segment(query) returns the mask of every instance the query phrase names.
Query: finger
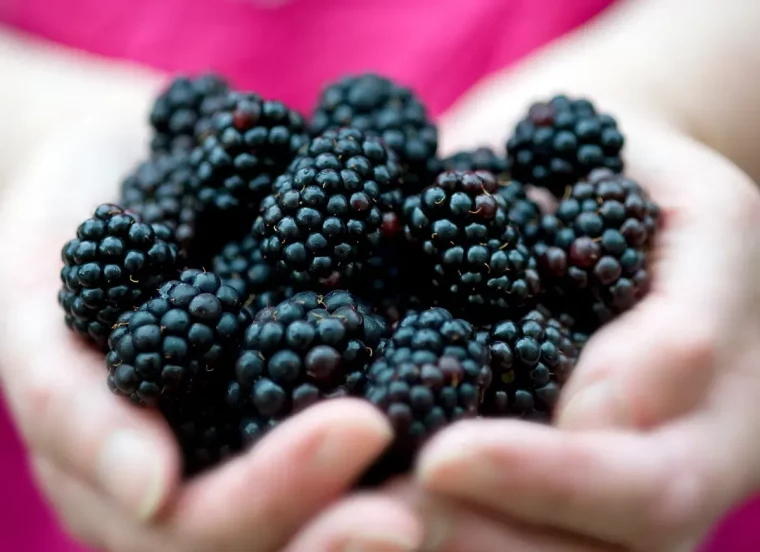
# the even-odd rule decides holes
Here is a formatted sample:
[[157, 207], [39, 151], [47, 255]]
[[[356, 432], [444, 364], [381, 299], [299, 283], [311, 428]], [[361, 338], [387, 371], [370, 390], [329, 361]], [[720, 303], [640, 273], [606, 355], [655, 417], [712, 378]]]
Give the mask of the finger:
[[451, 500], [439, 495], [428, 493], [407, 480], [384, 487], [383, 491], [388, 495], [397, 498], [415, 509], [424, 523], [426, 539], [420, 549], [425, 552], [491, 552], [495, 550], [505, 550], [519, 552], [537, 551], [560, 552], [623, 552], [619, 547], [580, 536], [561, 532], [553, 528], [539, 528], [514, 520], [494, 517], [493, 513], [470, 503]]
[[315, 406], [285, 422], [261, 441], [247, 454], [230, 462], [222, 468], [191, 483], [180, 497], [169, 522], [181, 534], [191, 534], [208, 546], [226, 550], [279, 550], [306, 521], [353, 484], [392, 439], [392, 431], [385, 418], [367, 403], [351, 399], [339, 399]]
[[378, 495], [357, 495], [344, 500], [322, 513], [298, 536], [285, 548], [285, 552], [413, 552], [420, 549], [423, 537], [423, 530], [419, 521], [411, 510], [398, 501]]
[[[470, 502], [525, 522], [555, 527], [588, 535], [606, 541], [634, 545], [636, 550], [659, 550], [660, 543], [647, 540], [683, 533], [684, 527], [696, 521], [704, 521], [702, 510], [706, 508], [711, 477], [702, 471], [710, 461], [710, 451], [671, 434], [642, 436], [617, 432], [569, 433], [548, 427], [515, 421], [481, 421], [457, 424], [439, 435], [422, 451], [416, 471], [418, 480], [427, 490]], [[705, 455], [705, 461], [699, 462], [694, 459], [695, 452]]]
[[753, 289], [751, 260], [758, 247], [755, 233], [741, 231], [760, 220], [760, 196], [743, 175], [729, 163], [682, 136], [652, 129], [645, 151], [640, 151], [641, 142], [633, 139], [631, 170], [644, 183], [649, 185], [663, 209], [664, 224], [659, 236], [653, 288], [649, 296], [635, 309], [607, 327], [592, 339], [563, 395], [558, 411], [559, 424], [566, 428], [588, 429], [598, 427], [649, 427], [690, 410], [708, 392], [716, 370], [727, 365], [718, 361], [720, 355], [731, 348], [725, 328], [734, 326], [751, 304], [743, 290]]
[[105, 367], [101, 355], [91, 352], [69, 334], [53, 301], [54, 294], [39, 293], [26, 297], [23, 302], [6, 303], [4, 320], [13, 322], [0, 327], [0, 338], [4, 344], [0, 357], [4, 370], [7, 395], [27, 443], [35, 452], [106, 494], [136, 519], [149, 519], [161, 508], [178, 484], [180, 471], [178, 453], [168, 428], [157, 414], [136, 408], [113, 395], [107, 388]]

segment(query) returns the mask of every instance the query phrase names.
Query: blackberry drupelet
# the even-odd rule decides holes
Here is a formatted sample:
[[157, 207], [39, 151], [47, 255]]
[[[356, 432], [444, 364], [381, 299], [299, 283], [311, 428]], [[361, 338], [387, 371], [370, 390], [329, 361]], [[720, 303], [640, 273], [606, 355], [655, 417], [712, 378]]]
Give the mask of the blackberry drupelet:
[[565, 193], [566, 187], [570, 186], [596, 168], [607, 168], [618, 173], [624, 168], [621, 154], [624, 138], [612, 116], [599, 113], [590, 101], [583, 99], [570, 99], [565, 96], [557, 96], [546, 102], [536, 103], [531, 106], [527, 115], [517, 126], [506, 147], [511, 164], [511, 175], [518, 180], [546, 188], [559, 198]]
[[121, 196], [120, 205], [124, 208], [140, 215], [143, 221], [149, 223], [160, 223], [168, 226], [173, 232], [176, 240], [185, 250], [193, 239], [196, 223], [195, 204], [190, 189], [191, 170], [188, 155], [182, 151], [172, 154], [157, 154], [149, 160], [141, 163], [121, 184]]
[[213, 467], [240, 450], [242, 446], [240, 426], [242, 422], [238, 414], [228, 407], [224, 401], [223, 388], [219, 394], [206, 395], [196, 398], [180, 400], [161, 406], [162, 413], [169, 424], [180, 446], [183, 458], [184, 472], [186, 476], [191, 476]]
[[481, 147], [470, 151], [462, 151], [442, 160], [442, 171], [484, 171], [492, 173], [499, 179], [507, 179], [509, 174], [510, 167], [508, 159], [497, 154], [492, 149], [485, 147]]
[[538, 240], [540, 231], [541, 210], [538, 204], [528, 197], [525, 186], [521, 183], [515, 180], [508, 180], [501, 183], [498, 194], [507, 202], [508, 219], [517, 226], [521, 236], [526, 246], [530, 246]]
[[432, 265], [432, 284], [442, 292], [441, 300], [459, 311], [480, 316], [488, 316], [488, 311], [506, 308], [520, 308], [530, 303], [540, 290], [538, 275], [531, 265], [531, 253], [521, 240], [517, 226], [510, 222], [508, 214], [509, 204], [499, 191], [501, 186], [489, 172], [455, 172], [449, 171], [441, 174], [432, 186], [425, 189], [421, 195], [408, 198], [404, 209], [406, 221], [405, 234], [412, 243], [417, 244]]
[[258, 202], [270, 193], [273, 180], [286, 169], [295, 156], [297, 151], [308, 142], [306, 123], [299, 114], [278, 101], [263, 99], [253, 93], [228, 92], [213, 115], [210, 135], [192, 152], [191, 159], [194, 169], [193, 190], [200, 203], [201, 208], [224, 213], [252, 207], [255, 211]]
[[166, 152], [188, 150], [194, 147], [210, 132], [211, 116], [220, 105], [222, 99], [228, 90], [228, 85], [222, 78], [212, 74], [208, 74], [193, 78], [182, 76], [175, 78], [164, 92], [156, 99], [150, 114], [150, 122], [154, 130], [154, 136], [150, 148], [156, 152]]
[[424, 441], [437, 430], [454, 421], [475, 416], [491, 379], [488, 348], [477, 341], [473, 326], [465, 320], [454, 318], [450, 312], [442, 308], [433, 308], [406, 317], [400, 322], [385, 346], [382, 355], [370, 365], [365, 397], [387, 415], [395, 430], [396, 438], [387, 463], [396, 465], [391, 470], [403, 470]]
[[507, 320], [495, 324], [485, 338], [490, 350], [493, 379], [488, 389], [480, 412], [487, 416], [504, 416], [543, 420], [550, 419], [562, 386], [568, 379], [576, 363], [579, 353], [569, 329], [556, 319], [552, 318], [545, 312], [534, 310], [518, 321]]
[[236, 289], [247, 305], [252, 305], [255, 311], [271, 306], [275, 306], [295, 293], [292, 287], [283, 285], [277, 281], [275, 272], [270, 263], [263, 259], [259, 240], [251, 235], [247, 235], [241, 240], [228, 243], [213, 260], [213, 270], [222, 280], [226, 284]]
[[435, 174], [431, 172], [436, 164], [436, 154], [438, 142], [437, 129], [431, 121], [423, 104], [410, 89], [399, 85], [386, 78], [371, 73], [355, 76], [349, 76], [326, 88], [322, 94], [312, 120], [313, 131], [320, 133], [331, 128], [352, 127], [368, 133], [378, 133], [397, 156], [405, 170], [405, 179], [408, 185], [420, 189], [429, 183]]
[[313, 289], [329, 289], [339, 287], [358, 271], [377, 249], [385, 230], [382, 210], [390, 207], [383, 202], [384, 195], [400, 187], [400, 169], [379, 138], [365, 135], [356, 129], [327, 130], [315, 139], [293, 163], [286, 173], [276, 180], [273, 193], [261, 202], [261, 214], [254, 224], [254, 234], [260, 236], [262, 255], [296, 285]]
[[607, 169], [596, 169], [586, 179], [574, 185], [566, 198], [561, 201], [555, 214], [543, 217], [541, 228], [543, 239], [535, 247], [543, 280], [550, 294], [558, 295], [569, 302], [561, 308], [581, 321], [589, 315], [603, 322], [631, 308], [648, 290], [651, 278], [646, 256], [652, 246], [659, 219], [659, 209], [638, 184]]
[[363, 315], [357, 302], [348, 292], [336, 291], [326, 296], [308, 292], [299, 294], [275, 307], [261, 310], [253, 322], [246, 330], [235, 367], [234, 377], [229, 383], [227, 395], [228, 404], [247, 416], [246, 434], [258, 435], [267, 427], [325, 398], [359, 393], [363, 386], [365, 370], [375, 348], [379, 347], [385, 330], [384, 322], [369, 314]]
[[78, 226], [76, 238], [68, 242], [62, 249], [63, 266], [60, 275], [63, 284], [57, 299], [64, 310], [67, 327], [105, 351], [107, 339], [113, 325], [122, 313], [137, 306], [153, 293], [160, 283], [176, 275], [178, 250], [169, 229], [162, 225], [145, 223], [138, 216], [112, 204], [103, 204], [96, 208], [93, 216]]
[[180, 274], [179, 279], [163, 284], [156, 295], [136, 310], [122, 313], [109, 337], [109, 350], [106, 360], [109, 370], [108, 385], [118, 395], [125, 396], [138, 405], [155, 406], [163, 396], [175, 398], [224, 381], [228, 377], [244, 329], [250, 319], [238, 293], [232, 288], [222, 284], [218, 275], [189, 268]]

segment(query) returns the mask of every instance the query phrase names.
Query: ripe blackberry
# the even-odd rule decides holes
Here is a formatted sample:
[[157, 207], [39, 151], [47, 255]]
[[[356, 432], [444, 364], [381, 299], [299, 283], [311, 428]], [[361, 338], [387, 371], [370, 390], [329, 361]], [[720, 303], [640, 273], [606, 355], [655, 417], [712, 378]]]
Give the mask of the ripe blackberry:
[[485, 395], [481, 413], [487, 416], [504, 416], [543, 419], [550, 418], [558, 399], [561, 388], [570, 376], [579, 355], [570, 330], [556, 319], [539, 310], [533, 310], [519, 321], [507, 320], [494, 324], [486, 338], [490, 350], [493, 379]]
[[156, 99], [150, 114], [150, 122], [155, 132], [150, 148], [156, 152], [166, 152], [188, 150], [196, 146], [210, 131], [211, 115], [218, 107], [228, 88], [228, 84], [221, 78], [211, 73], [194, 78], [180, 76], [174, 79], [163, 93]]
[[262, 429], [301, 410], [325, 398], [358, 392], [363, 382], [364, 372], [375, 347], [380, 346], [384, 323], [370, 314], [363, 315], [357, 302], [348, 292], [336, 291], [324, 296], [308, 292], [299, 294], [275, 307], [261, 310], [253, 322], [246, 330], [235, 367], [234, 377], [228, 386], [227, 399], [229, 405], [249, 416], [247, 433], [260, 434], [255, 428]]
[[500, 186], [492, 174], [485, 172], [448, 172], [440, 174], [434, 184], [424, 190], [422, 194], [408, 199], [404, 209], [406, 221], [405, 234], [411, 242], [419, 245], [423, 253], [432, 264], [432, 284], [439, 289], [450, 305], [467, 310], [478, 309], [483, 316], [486, 310], [522, 307], [531, 301], [541, 289], [536, 271], [531, 266], [531, 254], [521, 240], [517, 226], [510, 222], [508, 215], [509, 204], [499, 192]]
[[193, 269], [182, 271], [178, 280], [170, 281], [162, 285], [157, 294], [136, 310], [122, 313], [109, 337], [109, 350], [106, 360], [109, 370], [108, 385], [116, 394], [128, 397], [134, 404], [156, 406], [162, 396], [175, 397], [209, 385], [224, 379], [237, 351], [243, 330], [250, 320], [239, 295], [233, 288], [222, 284], [218, 275]]
[[332, 128], [353, 127], [367, 133], [378, 133], [397, 156], [405, 170], [405, 179], [409, 186], [424, 186], [433, 178], [430, 167], [434, 166], [438, 142], [437, 129], [431, 121], [423, 104], [411, 90], [381, 76], [369, 73], [356, 76], [349, 76], [327, 87], [322, 94], [312, 120], [312, 128], [317, 134]]
[[566, 188], [596, 168], [606, 168], [619, 173], [624, 168], [620, 154], [625, 140], [615, 121], [610, 115], [598, 113], [590, 101], [583, 99], [570, 99], [565, 96], [557, 96], [546, 102], [536, 103], [531, 106], [527, 115], [517, 126], [506, 147], [511, 164], [512, 176], [521, 181], [546, 188], [559, 198], [564, 194]]
[[510, 168], [508, 158], [497, 155], [492, 149], [485, 147], [481, 147], [470, 151], [462, 151], [442, 160], [442, 171], [485, 171], [491, 173], [501, 180], [507, 178]]
[[373, 362], [369, 369], [365, 397], [387, 415], [395, 430], [396, 440], [391, 452], [396, 468], [404, 469], [414, 453], [427, 438], [440, 428], [456, 420], [475, 416], [491, 379], [488, 348], [478, 342], [472, 325], [467, 321], [454, 318], [450, 312], [442, 308], [433, 308], [406, 317], [398, 325], [384, 348], [382, 356]]
[[215, 466], [241, 449], [242, 445], [240, 428], [241, 422], [239, 415], [227, 406], [223, 400], [224, 394], [207, 396], [181, 400], [161, 406], [162, 413], [169, 424], [180, 446], [182, 452], [185, 476], [191, 476]]
[[273, 179], [285, 170], [297, 152], [308, 140], [306, 125], [301, 116], [278, 101], [264, 100], [254, 93], [228, 92], [213, 115], [210, 135], [191, 153], [191, 161], [194, 169], [193, 190], [200, 203], [201, 208], [221, 212], [233, 211], [257, 205], [260, 200], [270, 193]]
[[[535, 247], [543, 280], [551, 293], [558, 294], [575, 304], [581, 299], [585, 310], [593, 309], [595, 317], [604, 321], [632, 307], [649, 290], [650, 274], [647, 265], [647, 254], [652, 245], [658, 223], [659, 209], [638, 184], [607, 169], [596, 169], [586, 179], [574, 185], [566, 198], [561, 201], [555, 215], [543, 217], [541, 228], [543, 239]], [[582, 313], [573, 308], [564, 307], [573, 315], [583, 319]]]
[[540, 231], [541, 210], [538, 204], [528, 197], [525, 186], [520, 182], [513, 180], [506, 180], [499, 188], [499, 194], [506, 201], [509, 221], [518, 227], [519, 232], [526, 246], [532, 245], [539, 239]]
[[160, 283], [176, 275], [178, 249], [168, 228], [159, 224], [149, 225], [138, 216], [112, 204], [103, 204], [96, 208], [93, 216], [78, 226], [76, 238], [66, 243], [62, 250], [63, 267], [60, 274], [63, 285], [57, 299], [64, 310], [67, 327], [105, 351], [108, 335], [120, 314], [138, 305], [153, 293]]
[[192, 174], [187, 153], [180, 153], [170, 154], [158, 154], [149, 160], [142, 163], [122, 182], [120, 205], [124, 208], [136, 213], [147, 223], [160, 223], [169, 227], [173, 232], [176, 240], [185, 250], [193, 239], [196, 222], [195, 205], [189, 189], [190, 178]]
[[222, 280], [226, 284], [236, 289], [247, 305], [252, 305], [255, 311], [270, 306], [275, 306], [285, 299], [291, 297], [295, 292], [292, 287], [282, 285], [277, 280], [275, 272], [270, 263], [263, 259], [259, 240], [251, 235], [247, 235], [241, 240], [228, 243], [213, 260], [213, 270]]
[[328, 130], [313, 140], [309, 146], [293, 163], [286, 173], [276, 180], [274, 193], [263, 200], [260, 215], [254, 225], [254, 233], [261, 238], [262, 255], [281, 273], [290, 277], [292, 282], [303, 287], [328, 289], [339, 287], [367, 261], [379, 245], [384, 229], [381, 200], [384, 194], [400, 187], [399, 167], [379, 138], [367, 136], [355, 129]]

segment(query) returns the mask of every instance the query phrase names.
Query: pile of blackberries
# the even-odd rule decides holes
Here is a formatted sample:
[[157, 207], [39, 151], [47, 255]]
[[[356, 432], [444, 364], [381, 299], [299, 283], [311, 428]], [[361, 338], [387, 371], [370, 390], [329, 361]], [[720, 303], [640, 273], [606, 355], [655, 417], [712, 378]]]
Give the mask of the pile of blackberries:
[[[349, 77], [326, 88], [310, 121], [283, 103], [233, 89], [219, 77], [177, 78], [157, 100], [150, 119], [154, 132], [149, 156], [123, 181], [119, 201], [99, 206], [64, 247], [59, 301], [71, 330], [105, 353], [106, 381], [115, 394], [163, 414], [183, 450], [188, 475], [206, 469], [249, 446], [288, 417], [320, 401], [350, 396], [365, 398], [388, 415], [398, 438], [384, 459], [385, 475], [404, 469], [424, 441], [437, 430], [457, 420], [476, 416], [549, 420], [562, 387], [571, 374], [589, 334], [636, 304], [646, 293], [652, 276], [647, 264], [658, 224], [658, 209], [639, 185], [621, 174], [623, 138], [613, 117], [598, 113], [590, 101], [560, 97], [533, 105], [500, 152], [482, 147], [441, 159], [437, 154], [437, 129], [414, 92], [376, 74]], [[554, 195], [555, 207], [548, 213], [531, 199], [540, 187]]]

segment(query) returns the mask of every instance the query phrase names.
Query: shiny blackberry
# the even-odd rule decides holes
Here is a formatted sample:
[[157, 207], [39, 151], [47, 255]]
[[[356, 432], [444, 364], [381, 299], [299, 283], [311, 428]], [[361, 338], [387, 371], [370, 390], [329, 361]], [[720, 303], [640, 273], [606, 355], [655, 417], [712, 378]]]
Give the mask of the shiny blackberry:
[[458, 152], [442, 160], [441, 165], [441, 171], [483, 171], [490, 172], [499, 179], [507, 179], [509, 175], [510, 165], [508, 159], [495, 153], [492, 149], [485, 147], [481, 147], [473, 150]]
[[295, 293], [294, 288], [280, 284], [270, 263], [263, 259], [259, 240], [253, 236], [247, 235], [241, 240], [228, 243], [213, 260], [213, 271], [218, 274], [224, 283], [236, 289], [246, 304], [253, 305], [255, 310], [270, 306], [275, 306], [285, 299], [290, 297]]
[[169, 227], [173, 232], [177, 242], [185, 249], [189, 247], [196, 229], [196, 216], [194, 199], [190, 193], [190, 179], [192, 173], [187, 153], [181, 152], [172, 154], [156, 154], [153, 158], [138, 165], [133, 172], [124, 179], [121, 185], [121, 194], [120, 205], [124, 208], [140, 215], [143, 221], [149, 223], [160, 223]]
[[62, 250], [63, 267], [60, 274], [63, 285], [58, 294], [58, 300], [64, 311], [67, 326], [79, 335], [104, 350], [111, 327], [122, 313], [137, 306], [151, 295], [162, 282], [176, 276], [178, 251], [168, 227], [144, 223], [138, 215], [124, 211], [120, 206], [104, 204], [96, 208], [93, 216], [78, 226], [76, 238], [66, 243]]
[[367, 133], [377, 133], [397, 156], [405, 170], [405, 178], [409, 186], [423, 186], [432, 180], [431, 166], [434, 166], [438, 142], [437, 129], [429, 117], [423, 104], [411, 90], [379, 75], [370, 73], [356, 76], [349, 76], [327, 87], [322, 94], [312, 120], [314, 132], [320, 133], [331, 128], [352, 127]]
[[219, 107], [229, 87], [225, 80], [213, 74], [208, 74], [193, 78], [182, 76], [176, 77], [165, 90], [157, 98], [152, 108], [149, 119], [154, 131], [151, 149], [156, 152], [186, 151], [196, 146], [211, 130], [211, 116]]
[[241, 339], [242, 333], [250, 319], [238, 293], [232, 288], [223, 284], [216, 274], [190, 269], [182, 272], [177, 280], [170, 281], [162, 285], [155, 296], [135, 310], [127, 311], [120, 316], [108, 340], [109, 351], [105, 361], [109, 370], [108, 385], [117, 395], [128, 397], [135, 405], [156, 406], [162, 396], [177, 397], [204, 388], [227, 378]]
[[538, 275], [531, 265], [531, 254], [520, 238], [519, 228], [509, 220], [509, 204], [501, 194], [499, 182], [488, 172], [459, 172], [447, 171], [438, 176], [434, 184], [424, 190], [422, 194], [408, 199], [404, 211], [406, 221], [405, 234], [410, 242], [419, 247], [423, 256], [423, 261], [432, 264], [431, 279], [443, 301], [455, 308], [470, 311], [474, 308], [482, 315], [488, 309], [518, 308], [530, 303], [541, 289]]
[[563, 309], [582, 319], [584, 311], [594, 310], [593, 316], [604, 321], [633, 307], [649, 289], [651, 274], [647, 261], [647, 256], [653, 245], [659, 218], [659, 208], [636, 182], [605, 169], [596, 169], [584, 180], [574, 185], [567, 196], [560, 203], [555, 214], [543, 218], [541, 228], [544, 237], [535, 247], [543, 280], [551, 293], [566, 298], [575, 308], [567, 306]]
[[442, 308], [432, 308], [406, 317], [398, 325], [385, 346], [381, 357], [376, 359], [369, 368], [365, 397], [387, 415], [395, 430], [396, 438], [390, 454], [397, 468], [404, 469], [423, 442], [436, 431], [457, 420], [476, 416], [491, 378], [488, 348], [477, 341], [475, 332], [470, 322], [454, 318], [450, 312]]
[[557, 96], [546, 102], [535, 103], [531, 106], [526, 117], [518, 123], [506, 146], [511, 165], [511, 175], [518, 180], [546, 188], [558, 197], [564, 195], [566, 188], [587, 175], [595, 168], [607, 168], [618, 173], [624, 168], [621, 153], [624, 143], [624, 138], [614, 118], [606, 114], [599, 113], [591, 102], [585, 99], [571, 99], [565, 96]]
[[223, 400], [224, 395], [221, 391], [219, 395], [209, 394], [162, 405], [161, 411], [170, 426], [182, 453], [184, 473], [188, 478], [213, 467], [230, 457], [242, 449], [242, 441], [240, 427], [242, 421], [238, 413], [229, 408]]
[[485, 338], [490, 350], [493, 379], [486, 393], [480, 412], [487, 416], [502, 416], [544, 420], [550, 419], [563, 385], [570, 376], [579, 356], [579, 351], [568, 328], [558, 320], [550, 317], [546, 312], [535, 310], [518, 320], [507, 320], [494, 324]]
[[297, 295], [275, 307], [260, 311], [253, 322], [246, 330], [227, 393], [228, 404], [245, 415], [249, 420], [248, 431], [258, 435], [256, 427], [263, 429], [323, 399], [357, 392], [362, 388], [365, 369], [381, 339], [368, 316], [362, 315], [352, 296], [346, 292], [339, 291], [327, 296], [308, 293]]
[[302, 117], [279, 101], [265, 100], [253, 93], [228, 92], [213, 114], [210, 133], [191, 154], [191, 162], [194, 168], [193, 191], [199, 202], [201, 208], [219, 212], [234, 212], [251, 207], [255, 210], [260, 200], [270, 193], [273, 180], [285, 170], [298, 151], [308, 140], [306, 124]]
[[261, 202], [261, 214], [254, 225], [254, 232], [261, 240], [262, 255], [282, 274], [301, 287], [327, 289], [339, 287], [355, 274], [378, 248], [384, 233], [382, 195], [401, 186], [399, 167], [380, 139], [366, 135], [355, 129], [330, 130], [315, 138], [284, 174], [275, 182], [274, 193]]

